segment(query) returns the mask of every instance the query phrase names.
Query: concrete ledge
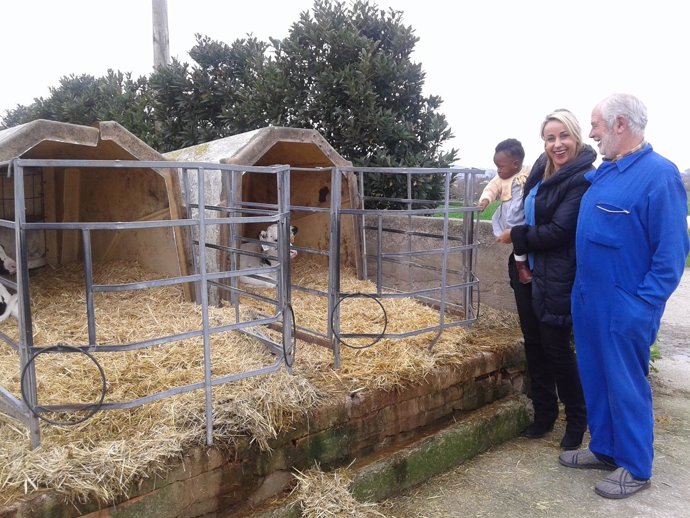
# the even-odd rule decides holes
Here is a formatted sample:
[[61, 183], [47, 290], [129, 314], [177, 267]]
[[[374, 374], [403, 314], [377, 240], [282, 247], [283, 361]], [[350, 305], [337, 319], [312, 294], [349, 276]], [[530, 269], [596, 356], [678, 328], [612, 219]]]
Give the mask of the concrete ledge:
[[[391, 454], [382, 453], [379, 459], [352, 466], [355, 473], [350, 490], [357, 500], [364, 502], [381, 501], [427, 480], [432, 477], [448, 471], [492, 447], [517, 436], [530, 422], [529, 402], [525, 395], [515, 395], [487, 405], [460, 421]], [[270, 508], [254, 512], [250, 518], [297, 518], [302, 516], [298, 502], [287, 500]]]
[[434, 476], [445, 472], [495, 445], [514, 437], [530, 423], [527, 397], [523, 396], [513, 396], [503, 400], [487, 405], [471, 414], [460, 422], [395, 453], [377, 462], [372, 463], [358, 470], [351, 486], [351, 491], [359, 501], [379, 501], [397, 494]]

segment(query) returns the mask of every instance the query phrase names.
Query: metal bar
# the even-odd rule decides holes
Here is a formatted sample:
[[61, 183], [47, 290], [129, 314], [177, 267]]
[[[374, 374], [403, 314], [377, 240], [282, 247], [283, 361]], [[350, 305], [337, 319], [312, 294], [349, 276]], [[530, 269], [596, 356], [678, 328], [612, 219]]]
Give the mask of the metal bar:
[[[409, 291], [401, 291], [394, 293], [372, 293], [368, 295], [374, 295], [381, 299], [394, 299], [415, 297], [425, 295], [429, 295], [437, 293], [442, 290], [442, 286], [435, 286], [435, 287]], [[470, 281], [468, 282], [464, 282], [457, 284], [451, 284], [447, 286], [447, 289], [459, 289], [473, 286], [479, 281]], [[341, 296], [361, 294], [361, 292], [355, 293], [348, 293], [342, 292]]]
[[97, 346], [96, 337], [95, 312], [94, 303], [93, 263], [92, 262], [91, 237], [88, 229], [82, 229], [82, 236], [84, 259], [84, 266], [86, 298], [87, 322], [88, 336], [90, 348]]
[[[368, 268], [366, 256], [367, 246], [365, 220], [365, 208], [364, 185], [364, 173], [360, 172], [357, 176], [360, 207], [358, 210], [362, 213], [357, 216], [361, 224], [359, 229], [362, 237], [361, 242], [362, 250], [360, 251], [361, 255], [361, 260], [363, 276], [363, 279], [368, 279]], [[342, 212], [341, 213], [346, 214], [346, 212]]]
[[[474, 217], [474, 212], [470, 212], [463, 214], [463, 235], [465, 240], [465, 244], [473, 243], [474, 239], [472, 218]], [[463, 264], [465, 272], [465, 281], [470, 281], [473, 274], [473, 249], [469, 249], [463, 255]], [[471, 313], [473, 301], [472, 298], [473, 293], [471, 289], [466, 289], [464, 302], [465, 306], [466, 318]], [[465, 190], [464, 197], [466, 205], [468, 200], [473, 200], [474, 194], [472, 187], [474, 182], [465, 181]]]
[[15, 159], [11, 161], [21, 167], [71, 167], [94, 168], [131, 169], [170, 169], [181, 168], [203, 170], [240, 170], [246, 172], [272, 174], [289, 166], [284, 165], [264, 166], [253, 166], [203, 162], [170, 161], [106, 160], [59, 159]]
[[[427, 250], [422, 250], [411, 252], [389, 252], [381, 254], [383, 258], [408, 257], [419, 257], [439, 255], [442, 255], [447, 251], [443, 248], [435, 248]], [[479, 245], [460, 245], [462, 246], [450, 247], [446, 247], [452, 252], [458, 252], [477, 248]]]
[[145, 289], [153, 287], [158, 287], [182, 284], [192, 282], [198, 282], [201, 278], [200, 274], [193, 275], [167, 278], [147, 281], [106, 285], [98, 284], [92, 285], [95, 292], [112, 292], [131, 291]]
[[382, 278], [383, 272], [382, 274], [383, 265], [382, 267], [383, 251], [382, 249], [383, 245], [383, 233], [382, 229], [383, 221], [383, 216], [378, 214], [377, 223], [377, 236], [376, 261], [377, 265], [376, 278], [376, 282], [377, 294], [381, 296], [382, 290]]
[[277, 248], [280, 267], [278, 274], [278, 302], [277, 306], [280, 310], [283, 322], [282, 339], [282, 349], [279, 355], [285, 363], [288, 372], [292, 373], [292, 368], [286, 357], [285, 352], [291, 350], [292, 346], [293, 330], [291, 325], [285, 325], [286, 318], [292, 318], [292, 312], [288, 312], [288, 307], [291, 307], [291, 239], [290, 203], [291, 191], [291, 172], [289, 169], [276, 174], [278, 199], [278, 210], [281, 220], [279, 227], [281, 239]]
[[[199, 330], [184, 332], [139, 342], [132, 342], [127, 344], [113, 345], [107, 345], [101, 344], [98, 349], [98, 352], [106, 353], [111, 352], [123, 352], [143, 349], [168, 343], [185, 340], [203, 336], [203, 330]], [[235, 330], [240, 330], [247, 327], [266, 325], [279, 321], [279, 315], [276, 315], [250, 321], [240, 322], [218, 326], [209, 326], [209, 333], [213, 334]], [[77, 345], [64, 343], [64, 345], [85, 351], [90, 349], [90, 345]], [[43, 349], [39, 347], [33, 347], [29, 350], [32, 354]]]
[[[198, 251], [195, 246], [198, 242], [195, 236], [195, 232], [198, 232], [197, 219], [193, 219], [194, 215], [192, 202], [191, 187], [189, 180], [189, 169], [185, 168], [181, 168], [181, 174], [184, 190], [186, 216], [188, 220], [193, 221], [194, 225], [186, 227], [191, 258], [191, 262], [192, 272], [195, 276], [199, 274]], [[200, 301], [200, 287], [198, 282], [194, 282], [194, 301]], [[196, 208], [198, 215], [198, 205], [194, 204]]]
[[[412, 215], [410, 212], [412, 209], [413, 201], [412, 199], [414, 196], [412, 188], [412, 175], [406, 172], [407, 188], [407, 196], [410, 200], [407, 204], [408, 211], [407, 212], [407, 228], [412, 228]], [[412, 272], [409, 266], [406, 270], [407, 276], [407, 280], [408, 286], [412, 287]], [[407, 244], [407, 249], [409, 254], [411, 254], [413, 249], [412, 246], [412, 238], [408, 235]], [[381, 267], [383, 267], [383, 263], [381, 263]]]
[[369, 338], [392, 339], [402, 339], [411, 337], [450, 327], [458, 327], [462, 325], [465, 325], [473, 321], [472, 319], [464, 319], [464, 320], [453, 322], [447, 322], [442, 325], [435, 325], [413, 330], [413, 331], [397, 333], [386, 333], [382, 335], [377, 333], [346, 333], [340, 334], [341, 338]]
[[266, 213], [267, 211], [274, 212], [277, 210], [275, 203], [267, 203], [247, 201], [238, 201], [236, 208], [241, 210], [242, 212], [251, 213]]
[[[14, 160], [12, 170], [14, 178], [15, 218], [15, 244], [17, 269], [16, 274], [17, 279], [19, 311], [18, 316], [20, 355], [20, 373], [25, 372], [24, 378], [27, 384], [26, 391], [29, 404], [33, 406], [37, 404], [37, 395], [35, 366], [33, 362], [26, 368], [30, 358], [29, 350], [33, 345], [33, 330], [30, 302], [27, 237], [23, 228], [26, 216], [24, 184], [24, 168]], [[29, 428], [31, 447], [36, 449], [40, 444], [40, 431], [38, 418], [32, 414], [29, 421]]]
[[199, 259], [201, 280], [199, 280], [202, 310], [203, 339], [204, 351], [204, 378], [205, 400], [206, 440], [208, 446], [213, 446], [213, 413], [211, 379], [212, 375], [211, 370], [211, 358], [208, 311], [208, 294], [206, 252], [206, 217], [204, 204], [205, 200], [205, 190], [203, 174], [201, 169], [197, 169], [198, 202], [200, 209], [198, 214], [199, 244]]
[[17, 283], [12, 281], [11, 280], [4, 277], [0, 277], [0, 283], [9, 288], [11, 288], [15, 291], [18, 291]]
[[308, 206], [290, 205], [290, 211], [293, 212], [317, 213], [329, 213], [331, 208], [323, 207], [312, 207]]
[[[393, 234], [406, 235], [423, 238], [435, 238], [439, 239], [444, 236], [435, 233], [401, 229], [385, 226], [383, 228], [384, 233], [389, 233]], [[448, 241], [462, 241], [464, 242], [462, 238], [458, 238], [450, 236], [448, 236]], [[378, 227], [374, 225], [368, 225], [364, 227], [367, 230], [377, 230]], [[389, 212], [387, 215], [389, 219], [393, 217]]]
[[311, 288], [309, 288], [297, 285], [293, 285], [293, 289], [297, 290], [298, 291], [310, 294], [320, 296], [324, 296], [324, 297], [328, 296], [328, 292], [326, 292], [322, 290]]
[[[242, 173], [235, 171], [229, 173], [229, 182], [227, 174], [223, 176], [228, 193], [227, 198], [229, 199], [231, 207], [234, 209], [241, 205], [241, 200]], [[234, 253], [235, 249], [240, 247], [240, 230], [237, 223], [231, 223], [229, 226], [229, 234], [228, 243], [233, 249], [233, 253], [230, 254], [230, 269], [234, 271], [239, 269], [239, 263], [240, 259], [237, 253]], [[230, 286], [232, 290], [230, 294], [230, 301], [233, 308], [234, 308], [235, 320], [239, 321], [241, 317], [240, 308], [239, 283], [239, 278], [230, 277]]]
[[43, 222], [29, 223], [25, 223], [21, 226], [28, 230], [80, 230], [84, 229], [95, 230], [126, 230], [130, 229], [134, 230], [152, 228], [160, 228], [194, 226], [194, 222], [181, 219], [173, 220], [159, 220], [141, 221], [119, 222], [71, 222], [49, 223]]
[[[464, 171], [457, 168], [429, 168], [407, 167], [366, 167], [344, 166], [339, 168], [345, 172], [354, 172], [365, 171], [368, 173], [391, 174], [409, 173], [417, 175], [427, 175], [431, 173], [436, 174], [441, 173], [452, 172], [459, 173]], [[476, 174], [480, 173], [482, 171], [476, 171]]]
[[341, 168], [334, 168], [331, 172], [331, 204], [329, 238], [329, 259], [328, 280], [329, 290], [327, 319], [327, 336], [334, 354], [334, 369], [340, 369], [340, 344], [334, 331], [339, 331], [340, 321], [340, 307], [338, 300], [340, 293], [340, 252], [339, 248], [340, 238], [340, 226], [341, 190]]
[[[116, 410], [129, 409], [142, 406], [165, 398], [206, 388], [206, 385], [215, 386], [243, 379], [250, 377], [268, 374], [276, 371], [282, 366], [282, 362], [277, 362], [269, 366], [244, 372], [212, 379], [207, 384], [206, 381], [175, 387], [171, 389], [131, 400], [127, 401], [113, 402], [104, 402], [100, 407], [101, 410]], [[64, 404], [62, 405], [44, 405], [35, 407], [35, 412], [53, 412], [58, 411], [81, 410], [91, 405], [85, 404]]]
[[0, 331], [0, 340], [2, 341], [12, 348], [14, 351], [19, 352], [20, 348], [18, 343], [7, 335], [4, 332]]
[[32, 415], [28, 410], [24, 404], [2, 386], [0, 386], [0, 411], [22, 422], [25, 426], [29, 427]]
[[[446, 212], [443, 219], [443, 248], [441, 279], [441, 296], [439, 314], [440, 324], [443, 325], [445, 314], [446, 295], [447, 295], [446, 289], [448, 269], [448, 257], [449, 253], [448, 246], [449, 222], [448, 213]], [[444, 180], [444, 206], [447, 212], [449, 205], [450, 183], [450, 174], [446, 173]]]
[[[439, 249], [425, 250], [421, 250], [413, 253], [403, 252], [396, 253], [394, 252], [383, 254], [382, 259], [384, 262], [388, 262], [396, 264], [405, 265], [409, 264], [421, 269], [434, 270], [441, 270], [437, 267], [413, 261], [412, 259], [420, 257], [432, 257], [441, 255], [444, 253], [443, 249]], [[449, 253], [455, 253], [478, 248], [478, 245], [463, 246], [448, 248]]]

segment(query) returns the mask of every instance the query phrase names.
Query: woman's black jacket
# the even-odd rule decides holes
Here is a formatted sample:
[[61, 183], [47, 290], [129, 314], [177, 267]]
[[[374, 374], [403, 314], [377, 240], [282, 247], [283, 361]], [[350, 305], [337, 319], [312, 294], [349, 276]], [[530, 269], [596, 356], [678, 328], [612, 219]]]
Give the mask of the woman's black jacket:
[[[583, 175], [592, 169], [597, 153], [587, 144], [572, 161], [566, 164], [539, 186], [535, 199], [535, 225], [519, 225], [511, 228], [511, 237], [516, 254], [532, 253], [534, 261], [532, 288], [532, 304], [537, 317], [542, 323], [560, 327], [572, 326], [571, 309], [571, 294], [576, 268], [575, 243], [575, 232], [581, 198], [590, 185]], [[524, 198], [544, 176], [546, 158], [543, 154], [537, 161], [531, 171], [524, 188]]]

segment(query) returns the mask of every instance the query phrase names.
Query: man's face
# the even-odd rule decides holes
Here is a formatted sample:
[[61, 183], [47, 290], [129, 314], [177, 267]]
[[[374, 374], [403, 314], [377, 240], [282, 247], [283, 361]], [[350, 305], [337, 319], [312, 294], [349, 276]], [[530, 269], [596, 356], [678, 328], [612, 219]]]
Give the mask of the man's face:
[[592, 113], [591, 120], [591, 129], [589, 136], [597, 143], [599, 151], [604, 158], [610, 160], [614, 159], [619, 153], [618, 149], [620, 140], [616, 134], [614, 128], [610, 128], [607, 123], [603, 118], [600, 110], [595, 108]]

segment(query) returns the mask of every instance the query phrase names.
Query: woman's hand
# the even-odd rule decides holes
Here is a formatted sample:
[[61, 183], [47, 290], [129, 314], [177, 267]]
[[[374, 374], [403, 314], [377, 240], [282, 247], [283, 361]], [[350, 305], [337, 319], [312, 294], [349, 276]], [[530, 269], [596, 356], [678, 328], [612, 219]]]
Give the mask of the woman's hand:
[[510, 229], [507, 229], [502, 232], [502, 234], [497, 237], [496, 241], [499, 242], [507, 244], [511, 244], [512, 240], [511, 236]]

